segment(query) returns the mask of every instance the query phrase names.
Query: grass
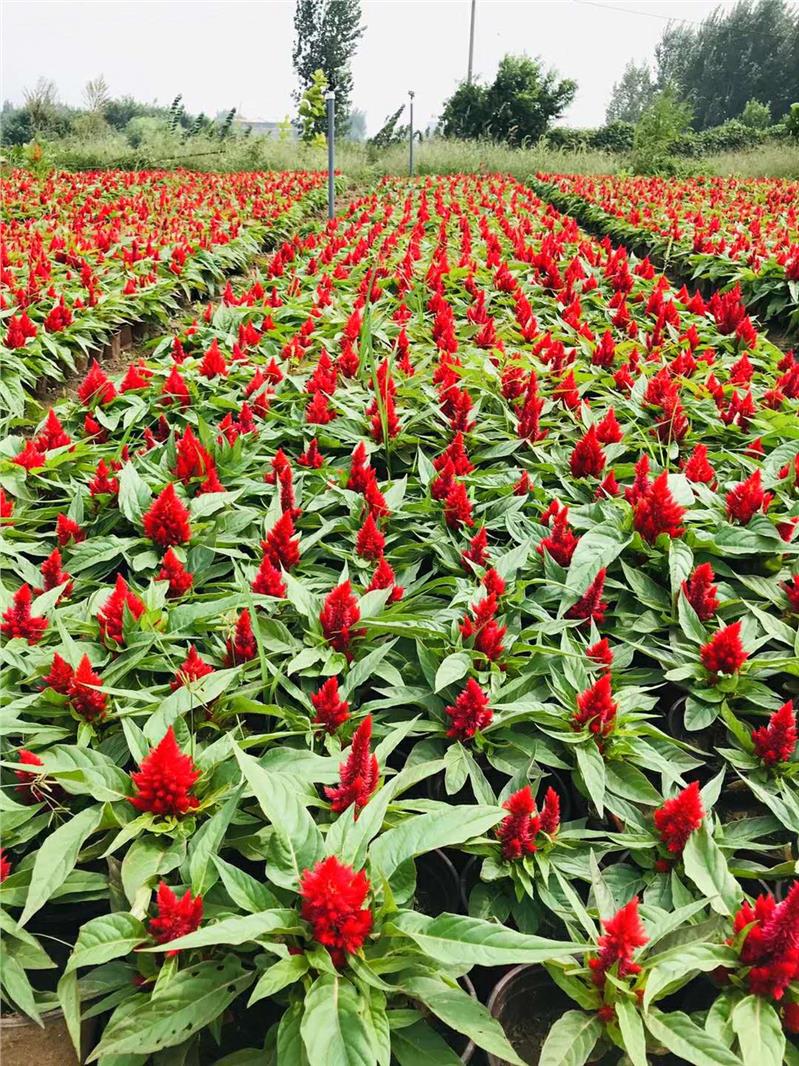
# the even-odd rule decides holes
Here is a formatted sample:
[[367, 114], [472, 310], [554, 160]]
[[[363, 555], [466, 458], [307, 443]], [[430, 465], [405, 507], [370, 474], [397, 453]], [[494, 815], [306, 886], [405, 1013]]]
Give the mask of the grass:
[[[43, 163], [67, 169], [88, 169], [114, 167], [137, 169], [184, 167], [191, 169], [218, 171], [324, 169], [327, 164], [326, 150], [265, 137], [239, 137], [225, 141], [197, 136], [187, 142], [166, 131], [157, 131], [135, 148], [119, 133], [93, 138], [67, 138], [46, 143]], [[630, 171], [630, 159], [622, 154], [554, 149], [539, 145], [519, 150], [486, 142], [446, 141], [432, 138], [415, 146], [415, 168], [417, 174], [480, 173], [503, 172], [522, 180], [537, 171], [569, 173], [621, 173]], [[750, 151], [729, 152], [693, 161], [680, 160], [680, 169], [722, 176], [799, 178], [799, 145], [771, 143]], [[405, 174], [408, 164], [407, 145], [403, 144], [377, 151], [363, 144], [344, 142], [336, 146], [336, 164], [349, 178], [364, 181], [387, 174]]]

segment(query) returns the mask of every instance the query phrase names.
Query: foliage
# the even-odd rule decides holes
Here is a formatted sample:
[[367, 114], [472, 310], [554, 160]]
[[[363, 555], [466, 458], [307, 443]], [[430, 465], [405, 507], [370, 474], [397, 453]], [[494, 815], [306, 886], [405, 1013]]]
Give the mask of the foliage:
[[767, 129], [771, 124], [771, 115], [768, 106], [754, 98], [747, 101], [746, 105], [741, 113], [740, 120], [743, 125], [753, 129]]
[[651, 73], [648, 63], [637, 64], [631, 60], [627, 64], [620, 80], [614, 84], [609, 104], [606, 113], [606, 123], [609, 125], [620, 122], [634, 124], [638, 122], [646, 108], [651, 104], [656, 93], [656, 85]]
[[326, 129], [324, 122], [326, 114], [326, 106], [325, 94], [327, 90], [327, 83], [325, 75], [321, 69], [317, 69], [313, 75], [311, 83], [306, 89], [300, 100], [298, 110], [300, 125], [300, 138], [306, 144], [325, 144], [325, 134], [319, 131]]
[[[351, 104], [352, 83], [351, 62], [365, 28], [361, 24], [361, 0], [296, 0], [294, 20], [295, 39], [293, 49], [293, 63], [299, 86], [294, 95], [298, 103], [307, 89], [313, 84], [316, 70], [322, 70], [327, 84], [336, 94], [335, 113], [337, 129], [342, 135], [346, 133]], [[314, 120], [313, 132], [325, 134], [324, 114]]]
[[789, 134], [795, 141], [799, 142], [799, 103], [791, 103], [791, 105], [788, 116], [785, 122], [785, 127]]
[[371, 149], [383, 149], [403, 142], [407, 139], [408, 131], [408, 125], [397, 125], [405, 109], [404, 103], [395, 112], [388, 116], [383, 126], [373, 137], [369, 139], [368, 144]]
[[111, 100], [109, 88], [104, 76], [101, 73], [97, 78], [89, 80], [84, 88], [83, 95], [85, 104], [88, 111], [103, 114]]
[[689, 105], [679, 101], [671, 89], [667, 89], [658, 95], [644, 111], [635, 128], [632, 160], [634, 169], [639, 173], [651, 173], [661, 171], [668, 165], [667, 161], [672, 145], [684, 132], [690, 123], [691, 117], [691, 109]]
[[786, 113], [795, 94], [799, 67], [799, 11], [786, 0], [739, 0], [731, 5], [720, 5], [698, 28], [685, 24], [668, 25], [656, 49], [658, 85], [662, 88], [672, 86], [680, 98], [691, 103], [695, 128], [703, 130], [740, 116], [747, 102], [752, 99], [762, 102], [775, 120]]
[[456, 137], [469, 140], [486, 139], [514, 146], [526, 145], [537, 141], [546, 131], [553, 119], [558, 117], [573, 99], [577, 88], [576, 83], [569, 79], [560, 79], [556, 71], [544, 69], [540, 61], [526, 56], [506, 55], [500, 62], [494, 81], [487, 87], [475, 82], [462, 84], [444, 105], [440, 122], [441, 131], [445, 137]]

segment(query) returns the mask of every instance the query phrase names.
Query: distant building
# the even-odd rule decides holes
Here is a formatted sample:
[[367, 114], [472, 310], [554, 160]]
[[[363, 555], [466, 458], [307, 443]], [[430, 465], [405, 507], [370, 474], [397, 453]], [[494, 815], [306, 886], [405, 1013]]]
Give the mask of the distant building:
[[284, 122], [279, 122], [260, 119], [249, 119], [237, 114], [234, 118], [232, 125], [235, 130], [243, 132], [249, 127], [254, 135], [268, 136], [278, 140], [282, 136], [292, 141], [297, 139], [297, 132], [293, 125], [288, 125]]

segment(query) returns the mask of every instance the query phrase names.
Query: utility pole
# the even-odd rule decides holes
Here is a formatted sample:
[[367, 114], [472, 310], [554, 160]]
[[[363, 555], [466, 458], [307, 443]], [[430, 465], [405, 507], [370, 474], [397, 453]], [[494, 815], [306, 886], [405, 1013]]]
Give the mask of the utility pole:
[[327, 110], [328, 173], [328, 220], [335, 217], [335, 198], [334, 175], [335, 164], [334, 159], [335, 131], [335, 92], [329, 89], [325, 95]]
[[470, 30], [469, 43], [467, 77], [467, 84], [471, 84], [473, 73], [473, 64], [474, 44], [475, 26], [476, 0], [471, 0]]
[[415, 92], [410, 89], [408, 94], [410, 99], [409, 106], [409, 176], [413, 177], [414, 169], [414, 117], [413, 113]]

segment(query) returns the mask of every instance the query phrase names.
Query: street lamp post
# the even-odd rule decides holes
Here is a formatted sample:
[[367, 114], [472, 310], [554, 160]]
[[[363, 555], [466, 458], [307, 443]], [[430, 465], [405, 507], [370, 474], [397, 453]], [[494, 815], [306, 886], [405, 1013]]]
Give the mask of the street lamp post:
[[335, 215], [335, 189], [334, 185], [335, 155], [335, 92], [329, 89], [325, 95], [327, 110], [327, 134], [328, 156], [328, 218], [332, 219]]
[[409, 96], [410, 100], [409, 107], [409, 176], [413, 177], [414, 171], [414, 100], [415, 92], [409, 89]]

